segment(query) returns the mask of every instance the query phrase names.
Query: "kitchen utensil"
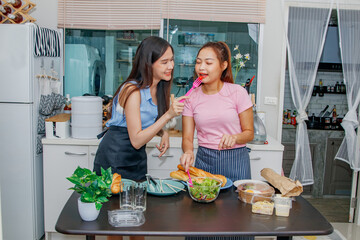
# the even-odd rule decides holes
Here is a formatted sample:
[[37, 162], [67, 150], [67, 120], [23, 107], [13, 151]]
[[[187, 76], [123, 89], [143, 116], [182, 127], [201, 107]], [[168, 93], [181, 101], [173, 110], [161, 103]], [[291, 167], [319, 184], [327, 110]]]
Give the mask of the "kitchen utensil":
[[148, 185], [149, 191], [155, 192], [155, 188], [150, 181], [150, 175], [148, 174], [146, 174], [146, 177]]
[[114, 227], [130, 227], [139, 226], [145, 223], [145, 219], [144, 215], [142, 211], [124, 210], [116, 209], [118, 210], [109, 210], [108, 213], [108, 218], [109, 224], [113, 226]]
[[[150, 184], [147, 190], [147, 193], [152, 195], [159, 196], [168, 196], [173, 195], [181, 191], [184, 191], [185, 186], [183, 183], [173, 180], [166, 179], [162, 179], [163, 189], [163, 191], [161, 191], [157, 188], [153, 190], [155, 191], [150, 190]], [[159, 183], [160, 183], [160, 180], [158, 179], [155, 180]]]
[[191, 177], [188, 169], [187, 173], [189, 178], [188, 180], [190, 188], [191, 187], [193, 187], [193, 183], [191, 179]]
[[[184, 95], [186, 96], [191, 95], [189, 94], [193, 91], [192, 90], [200, 86], [201, 82], [202, 82], [202, 78], [204, 77], [200, 76], [193, 82], [193, 84], [192, 88]], [[178, 102], [182, 102], [186, 100], [184, 99], [183, 99]]]
[[245, 88], [248, 93], [250, 92], [250, 87], [252, 82], [255, 77], [255, 75], [250, 79], [252, 80], [248, 79], [245, 84], [245, 85], [244, 89]]
[[324, 115], [329, 106], [330, 105], [326, 105], [326, 107], [319, 113], [318, 117], [324, 117]]

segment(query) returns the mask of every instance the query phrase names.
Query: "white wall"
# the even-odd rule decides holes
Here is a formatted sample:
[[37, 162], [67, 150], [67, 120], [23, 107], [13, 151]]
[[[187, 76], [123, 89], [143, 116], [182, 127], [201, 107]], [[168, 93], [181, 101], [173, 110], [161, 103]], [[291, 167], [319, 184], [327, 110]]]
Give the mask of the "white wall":
[[4, 239], [3, 238], [2, 229], [2, 222], [1, 207], [2, 209], [1, 204], [1, 185], [0, 187], [0, 240]]
[[30, 14], [33, 18], [37, 19], [36, 23], [40, 26], [42, 27], [53, 28], [57, 28], [57, 0], [29, 0], [32, 2], [37, 5], [35, 7]]
[[[258, 94], [261, 99], [257, 98], [257, 109], [266, 113], [266, 126], [267, 134], [278, 140], [281, 140], [281, 126], [283, 106], [283, 94], [282, 94], [284, 82], [284, 72], [285, 52], [286, 48], [285, 41], [285, 34], [283, 30], [283, 17], [281, 5], [279, 0], [268, 0], [266, 8], [266, 23], [264, 24], [263, 39], [263, 48], [261, 53], [262, 55], [260, 66], [261, 76], [261, 86], [258, 90]], [[265, 97], [276, 97], [278, 101], [276, 105], [266, 105], [264, 102]]]

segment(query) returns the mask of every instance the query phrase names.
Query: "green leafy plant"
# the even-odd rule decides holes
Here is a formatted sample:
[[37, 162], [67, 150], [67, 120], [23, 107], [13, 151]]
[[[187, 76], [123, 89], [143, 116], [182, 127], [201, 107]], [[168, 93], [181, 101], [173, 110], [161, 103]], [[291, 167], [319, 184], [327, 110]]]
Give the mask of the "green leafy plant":
[[108, 201], [108, 197], [112, 196], [110, 188], [112, 182], [112, 178], [111, 167], [105, 170], [101, 167], [101, 176], [96, 175], [96, 173], [86, 168], [78, 167], [71, 176], [66, 178], [72, 183], [76, 185], [68, 190], [73, 190], [81, 194], [81, 201], [89, 203], [95, 203], [97, 211], [101, 209], [103, 203]]
[[234, 50], [236, 53], [234, 57], [233, 58], [234, 63], [233, 66], [235, 70], [235, 72], [234, 81], [236, 78], [238, 73], [241, 69], [241, 68], [245, 67], [245, 63], [249, 60], [250, 60], [250, 54], [248, 53], [244, 55], [243, 56], [240, 52], [239, 45], [236, 45], [234, 49]]

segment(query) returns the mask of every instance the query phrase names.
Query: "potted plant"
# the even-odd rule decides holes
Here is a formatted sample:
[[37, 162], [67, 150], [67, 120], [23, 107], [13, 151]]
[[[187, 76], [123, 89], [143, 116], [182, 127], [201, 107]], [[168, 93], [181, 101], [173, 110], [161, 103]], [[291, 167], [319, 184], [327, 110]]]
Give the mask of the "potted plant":
[[105, 170], [101, 167], [101, 176], [96, 175], [96, 173], [86, 168], [78, 167], [74, 172], [72, 176], [66, 178], [76, 186], [68, 189], [78, 192], [81, 195], [78, 200], [78, 207], [79, 213], [81, 217], [84, 221], [91, 221], [95, 220], [98, 216], [103, 203], [108, 201], [108, 197], [112, 196], [110, 188], [112, 182], [112, 178], [111, 167]]

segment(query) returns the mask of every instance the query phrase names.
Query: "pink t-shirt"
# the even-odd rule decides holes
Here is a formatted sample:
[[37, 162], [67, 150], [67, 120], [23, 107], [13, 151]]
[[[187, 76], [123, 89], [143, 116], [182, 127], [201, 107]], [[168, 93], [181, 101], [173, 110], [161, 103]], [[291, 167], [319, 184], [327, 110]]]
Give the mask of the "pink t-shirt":
[[[200, 146], [212, 149], [217, 149], [221, 139], [224, 134], [237, 134], [242, 132], [240, 120], [238, 115], [242, 112], [252, 107], [252, 102], [246, 90], [239, 85], [224, 82], [222, 89], [217, 94], [209, 95], [203, 93], [201, 87], [196, 88], [191, 94], [189, 99], [185, 100], [185, 107], [182, 115], [185, 116], [193, 117], [195, 122], [197, 133], [198, 142]], [[232, 148], [237, 148], [245, 146], [245, 144], [241, 145], [237, 144]]]

